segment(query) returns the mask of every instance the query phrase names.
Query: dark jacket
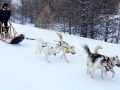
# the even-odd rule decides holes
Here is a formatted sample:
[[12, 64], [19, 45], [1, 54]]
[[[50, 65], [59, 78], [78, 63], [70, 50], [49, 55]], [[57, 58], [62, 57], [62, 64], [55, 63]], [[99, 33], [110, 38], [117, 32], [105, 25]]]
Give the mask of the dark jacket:
[[9, 20], [10, 16], [11, 16], [11, 12], [9, 8], [5, 10], [3, 7], [1, 10], [0, 8], [0, 20]]

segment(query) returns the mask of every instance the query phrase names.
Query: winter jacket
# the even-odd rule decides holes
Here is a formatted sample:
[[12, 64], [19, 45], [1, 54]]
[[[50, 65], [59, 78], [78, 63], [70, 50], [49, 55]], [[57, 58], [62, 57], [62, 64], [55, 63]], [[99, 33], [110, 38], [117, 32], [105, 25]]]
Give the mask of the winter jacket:
[[1, 9], [0, 10], [0, 20], [9, 20], [10, 16], [11, 16], [11, 12], [9, 8], [5, 9], [3, 8]]

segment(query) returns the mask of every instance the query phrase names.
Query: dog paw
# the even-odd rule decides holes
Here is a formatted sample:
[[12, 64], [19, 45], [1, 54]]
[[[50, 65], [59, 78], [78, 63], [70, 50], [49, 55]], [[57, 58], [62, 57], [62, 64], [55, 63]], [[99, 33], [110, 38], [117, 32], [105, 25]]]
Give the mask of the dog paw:
[[88, 74], [91, 74], [91, 72], [88, 72]]
[[102, 79], [104, 80], [104, 76]]
[[68, 61], [65, 62], [70, 63]]
[[49, 63], [50, 63], [50, 61], [46, 61]]
[[90, 77], [93, 78], [93, 76]]

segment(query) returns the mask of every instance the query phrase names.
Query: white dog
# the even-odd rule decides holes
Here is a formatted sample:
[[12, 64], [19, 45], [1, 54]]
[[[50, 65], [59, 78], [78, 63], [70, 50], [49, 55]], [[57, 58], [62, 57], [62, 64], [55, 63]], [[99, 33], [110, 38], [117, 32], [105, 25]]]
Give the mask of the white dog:
[[75, 53], [75, 48], [76, 47], [72, 46], [66, 42], [62, 40], [62, 35], [59, 33], [55, 33], [59, 36], [60, 40], [61, 41], [57, 41], [59, 42], [56, 47], [57, 48], [59, 48], [59, 52], [57, 53], [59, 53], [61, 49], [63, 52], [62, 56], [61, 57], [62, 60], [63, 55], [67, 63], [68, 62], [69, 63], [66, 57], [66, 54], [71, 53], [74, 55]]
[[37, 53], [39, 50], [39, 54], [41, 54], [41, 50], [45, 55], [45, 59], [48, 61], [46, 62], [51, 62], [48, 60], [48, 56], [52, 54], [55, 55], [56, 55], [56, 47], [54, 47], [50, 45], [46, 42], [44, 42], [41, 38], [37, 38], [36, 41], [38, 42], [37, 47], [37, 49], [35, 53]]
[[[111, 63], [108, 57], [106, 58], [105, 56], [98, 54], [91, 53], [90, 49], [89, 49], [88, 45], [84, 44], [86, 45], [83, 45], [83, 47], [86, 53], [88, 54], [87, 59], [87, 73], [90, 73], [91, 74], [91, 78], [93, 78], [94, 71], [97, 69], [101, 69], [101, 78], [103, 78], [104, 79], [107, 73], [105, 73], [111, 69]], [[90, 68], [92, 68], [91, 72], [90, 69]], [[103, 74], [105, 74], [104, 78], [103, 75]]]
[[[110, 70], [113, 74], [112, 77], [112, 79], [115, 75], [115, 71], [113, 69], [115, 66], [120, 67], [120, 60], [117, 55], [114, 57], [109, 57], [109, 59], [112, 63], [112, 65], [110, 66], [112, 66]], [[98, 54], [98, 50], [103, 48], [100, 46], [96, 46], [95, 50], [94, 51], [95, 54]]]

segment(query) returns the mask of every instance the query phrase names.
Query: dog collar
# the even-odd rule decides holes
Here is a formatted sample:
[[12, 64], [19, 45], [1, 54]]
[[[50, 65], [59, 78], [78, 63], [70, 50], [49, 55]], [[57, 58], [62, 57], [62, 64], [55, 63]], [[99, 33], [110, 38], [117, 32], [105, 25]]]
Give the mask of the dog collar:
[[42, 47], [46, 47], [47, 45], [47, 43], [43, 43], [42, 46]]

